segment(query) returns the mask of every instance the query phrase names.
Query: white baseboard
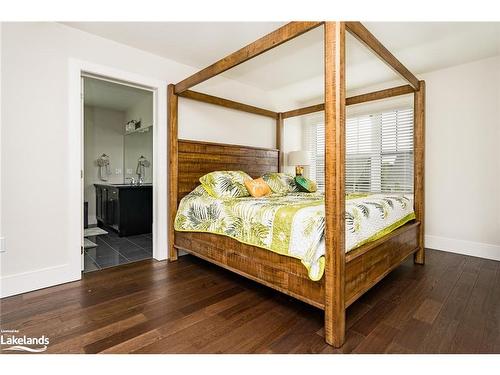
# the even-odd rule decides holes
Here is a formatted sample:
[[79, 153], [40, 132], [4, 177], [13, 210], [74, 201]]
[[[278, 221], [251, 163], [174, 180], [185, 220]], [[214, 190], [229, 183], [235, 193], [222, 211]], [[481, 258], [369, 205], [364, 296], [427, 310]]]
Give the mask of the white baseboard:
[[500, 246], [496, 245], [477, 242], [461, 240], [431, 235], [425, 235], [425, 247], [427, 248], [439, 250], [471, 256], [500, 261]]
[[44, 288], [81, 279], [81, 272], [74, 272], [74, 267], [72, 267], [68, 264], [63, 264], [55, 266], [28, 272], [5, 276], [0, 279], [0, 297], [3, 298]]

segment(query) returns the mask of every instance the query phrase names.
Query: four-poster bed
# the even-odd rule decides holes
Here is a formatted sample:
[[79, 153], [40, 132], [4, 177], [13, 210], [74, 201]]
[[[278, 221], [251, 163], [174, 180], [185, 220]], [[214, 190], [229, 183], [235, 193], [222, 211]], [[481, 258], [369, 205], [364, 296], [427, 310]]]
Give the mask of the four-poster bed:
[[[415, 263], [424, 264], [423, 224], [424, 220], [424, 137], [425, 82], [419, 80], [410, 72], [359, 22], [291, 22], [180, 82], [168, 87], [169, 173], [169, 260], [176, 261], [178, 249], [185, 251], [324, 310], [325, 314], [325, 340], [336, 348], [343, 344], [345, 337], [345, 309], [413, 253]], [[217, 170], [241, 170], [256, 178], [268, 172], [281, 171], [284, 163], [282, 150], [285, 119], [319, 111], [325, 111], [325, 271], [321, 280], [313, 281], [307, 277], [307, 272], [299, 260], [239, 242], [232, 238], [206, 233], [178, 232], [174, 230], [174, 222], [178, 205], [181, 199], [199, 184], [198, 179], [205, 174]], [[381, 238], [345, 253], [345, 106], [402, 95], [414, 94], [414, 203], [415, 219]], [[280, 113], [188, 90], [194, 86], [306, 32], [320, 26], [324, 27], [325, 103]], [[270, 149], [178, 139], [178, 96], [272, 118], [276, 121], [276, 149]], [[349, 98], [345, 97], [345, 31], [354, 35], [409, 83], [405, 85]]]

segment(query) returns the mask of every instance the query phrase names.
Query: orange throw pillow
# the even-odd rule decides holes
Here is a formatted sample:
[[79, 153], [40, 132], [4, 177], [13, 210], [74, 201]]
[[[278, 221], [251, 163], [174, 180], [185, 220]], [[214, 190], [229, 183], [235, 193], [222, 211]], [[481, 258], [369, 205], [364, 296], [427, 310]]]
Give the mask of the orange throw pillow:
[[268, 184], [261, 178], [250, 180], [252, 179], [245, 179], [244, 184], [251, 196], [257, 198], [265, 196], [270, 194], [271, 190]]

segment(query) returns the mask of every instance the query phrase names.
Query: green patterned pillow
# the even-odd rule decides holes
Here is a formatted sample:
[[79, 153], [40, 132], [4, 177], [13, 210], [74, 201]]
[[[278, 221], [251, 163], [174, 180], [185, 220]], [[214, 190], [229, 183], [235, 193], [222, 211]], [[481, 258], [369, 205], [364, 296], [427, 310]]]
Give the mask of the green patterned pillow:
[[246, 197], [250, 195], [244, 184], [245, 179], [251, 179], [251, 177], [242, 171], [214, 171], [202, 176], [199, 180], [202, 185], [210, 195], [216, 198], [233, 198]]
[[274, 194], [275, 193], [282, 194], [286, 194], [292, 192], [298, 192], [299, 189], [295, 182], [294, 177], [288, 174], [274, 172], [270, 172], [263, 175], [262, 177], [264, 180], [270, 187]]
[[305, 192], [313, 193], [317, 191], [317, 185], [315, 181], [309, 179], [302, 176], [296, 176], [295, 178], [295, 182], [298, 187], [300, 191]]

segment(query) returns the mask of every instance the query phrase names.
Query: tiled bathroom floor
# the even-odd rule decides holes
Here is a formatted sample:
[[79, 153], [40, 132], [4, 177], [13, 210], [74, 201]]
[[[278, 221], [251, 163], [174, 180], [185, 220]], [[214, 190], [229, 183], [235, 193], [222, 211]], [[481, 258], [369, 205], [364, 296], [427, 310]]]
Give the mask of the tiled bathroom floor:
[[115, 233], [109, 230], [109, 234], [92, 237], [89, 239], [99, 246], [93, 248], [85, 249], [84, 260], [84, 273], [89, 272], [136, 261], [151, 258], [152, 256], [152, 235], [149, 234], [125, 237], [120, 237]]

